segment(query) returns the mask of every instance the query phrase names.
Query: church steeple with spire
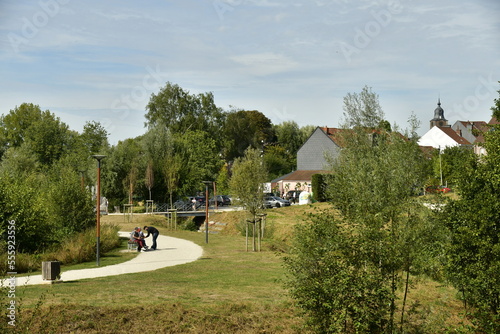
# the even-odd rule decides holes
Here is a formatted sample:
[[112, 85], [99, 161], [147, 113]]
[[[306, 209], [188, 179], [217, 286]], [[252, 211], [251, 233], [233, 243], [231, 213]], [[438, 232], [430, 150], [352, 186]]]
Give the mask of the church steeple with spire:
[[434, 111], [434, 117], [430, 122], [430, 128], [437, 126], [441, 127], [448, 126], [448, 122], [445, 118], [444, 115], [444, 111], [441, 107], [440, 97], [437, 104], [438, 106]]

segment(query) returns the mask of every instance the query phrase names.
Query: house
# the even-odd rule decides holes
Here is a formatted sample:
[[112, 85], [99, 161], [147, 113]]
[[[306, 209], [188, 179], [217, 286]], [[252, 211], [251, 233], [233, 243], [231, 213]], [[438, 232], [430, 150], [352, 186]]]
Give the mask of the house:
[[483, 134], [489, 130], [488, 122], [480, 121], [458, 121], [453, 124], [452, 129], [457, 132], [458, 135], [465, 138], [467, 140], [473, 145], [474, 151], [477, 155], [483, 155], [486, 153], [484, 148], [480, 144], [484, 143], [484, 139]]
[[[472, 142], [467, 139], [467, 137], [462, 136], [462, 132], [456, 130], [448, 124], [448, 120], [444, 117], [444, 110], [441, 106], [440, 98], [438, 100], [437, 107], [434, 111], [434, 117], [430, 121], [430, 130], [421, 137], [418, 142], [419, 146], [424, 147], [431, 147], [437, 149], [443, 149], [447, 147], [464, 146], [472, 147]], [[460, 124], [455, 123], [457, 129], [462, 130]], [[468, 137], [472, 140], [471, 136]]]
[[339, 135], [342, 129], [323, 127], [317, 127], [315, 130], [297, 152], [297, 170], [293, 172], [271, 181], [271, 188], [283, 195], [290, 190], [303, 190], [310, 191], [311, 187], [312, 175], [322, 173], [329, 173], [329, 165], [328, 160], [333, 159], [339, 155], [341, 148], [341, 141]]
[[444, 115], [444, 110], [441, 106], [440, 98], [438, 101], [438, 105], [434, 112], [434, 118], [430, 120], [430, 130], [419, 139], [418, 144], [423, 148], [427, 148], [431, 147], [435, 149], [443, 149], [449, 147], [459, 146], [466, 147], [473, 149], [476, 154], [481, 155], [486, 154], [484, 147], [481, 145], [484, 141], [483, 134], [489, 130], [491, 125], [496, 121], [496, 119], [492, 119], [489, 124], [483, 121], [456, 121], [452, 126], [448, 125], [448, 121]]
[[436, 149], [443, 149], [447, 147], [462, 146], [473, 146], [468, 140], [461, 136], [454, 130], [449, 126], [434, 126], [426, 133], [420, 138], [418, 142], [419, 146], [424, 147], [432, 147]]

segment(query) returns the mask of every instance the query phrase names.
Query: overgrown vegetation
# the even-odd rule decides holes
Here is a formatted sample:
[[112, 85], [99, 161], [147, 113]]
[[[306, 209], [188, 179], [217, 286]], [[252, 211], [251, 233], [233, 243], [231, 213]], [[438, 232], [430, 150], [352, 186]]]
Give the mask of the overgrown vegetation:
[[[288, 333], [309, 331], [319, 333], [494, 333], [500, 331], [500, 225], [500, 132], [497, 125], [484, 135], [488, 155], [479, 159], [466, 150], [450, 149], [427, 160], [417, 146], [414, 126], [403, 136], [385, 120], [376, 95], [366, 86], [361, 93], [345, 96], [345, 127], [342, 131], [344, 146], [328, 177], [315, 177], [315, 186], [324, 189], [331, 203], [266, 210], [267, 230], [261, 252], [245, 252], [239, 224], [249, 218], [240, 212], [225, 215], [231, 223], [223, 234], [212, 236], [206, 245], [202, 233], [176, 230], [162, 218], [132, 217], [120, 227], [128, 230], [143, 224], [166, 226], [172, 235], [189, 239], [204, 246], [204, 260], [151, 272], [43, 287], [20, 287], [19, 332], [64, 332], [113, 333], [120, 330], [185, 332]], [[289, 138], [304, 138], [305, 131], [289, 123], [274, 127], [261, 112], [236, 110], [224, 112], [215, 106], [212, 94], [192, 95], [169, 83], [148, 104], [148, 132], [144, 136], [129, 139], [109, 148], [106, 131], [97, 123], [87, 123], [82, 134], [71, 131], [48, 111], [42, 112], [37, 105], [23, 104], [0, 118], [0, 232], [6, 238], [9, 226], [15, 226], [17, 272], [35, 270], [42, 259], [54, 259], [70, 264], [94, 259], [94, 180], [92, 154], [106, 153], [103, 186], [112, 206], [148, 198], [167, 200], [203, 189], [202, 180], [221, 180], [222, 189], [233, 190], [244, 202], [254, 220], [262, 202], [260, 185], [268, 172], [278, 175], [289, 169], [296, 145], [288, 145]], [[436, 202], [417, 197], [419, 187], [440, 178], [454, 183], [457, 193], [448, 202], [440, 195], [432, 195]], [[103, 252], [120, 244], [114, 225], [101, 234]], [[142, 329], [118, 314], [130, 315], [144, 312], [144, 320], [159, 321]], [[154, 287], [154, 293], [145, 298], [141, 286]], [[500, 119], [500, 103], [497, 98], [493, 113]], [[63, 309], [48, 322], [44, 316]], [[196, 224], [188, 223], [185, 228], [194, 230]], [[160, 321], [151, 311], [164, 315]], [[3, 304], [7, 294], [2, 290]]]
[[[288, 287], [283, 280], [285, 274], [280, 253], [274, 252], [274, 245], [278, 242], [289, 243], [293, 226], [299, 222], [308, 221], [308, 214], [330, 208], [328, 204], [319, 203], [313, 205], [297, 206], [268, 210], [268, 218], [276, 228], [272, 240], [265, 238], [262, 252], [246, 252], [244, 239], [233, 225], [247, 213], [242, 211], [221, 213], [213, 216], [213, 220], [228, 223], [225, 233], [211, 235], [209, 244], [205, 244], [204, 235], [198, 232], [170, 231], [160, 227], [161, 234], [167, 234], [196, 242], [204, 248], [204, 255], [199, 261], [149, 272], [116, 276], [45, 286], [18, 287], [17, 292], [21, 306], [18, 333], [65, 333], [73, 331], [83, 333], [115, 333], [125, 331], [132, 333], [155, 332], [182, 333], [253, 333], [257, 332], [276, 333], [306, 333], [310, 332], [305, 326], [304, 318], [296, 304], [287, 294]], [[406, 333], [459, 333], [464, 320], [460, 314], [463, 309], [455, 290], [424, 277], [412, 280], [413, 288], [407, 299], [408, 315], [406, 321]], [[103, 217], [103, 222], [121, 223], [120, 230], [129, 230], [136, 226], [146, 225], [147, 216], [134, 216], [134, 222], [125, 222], [122, 216]], [[154, 293], [145, 293], [145, 288], [155, 286]], [[2, 298], [6, 296], [2, 290]]]
[[[53, 246], [44, 252], [36, 253], [16, 253], [16, 273], [26, 273], [40, 270], [43, 261], [59, 261], [63, 264], [75, 264], [94, 260], [96, 256], [96, 232], [95, 227], [78, 233], [70, 235], [62, 240], [59, 244]], [[105, 225], [101, 227], [100, 250], [104, 256], [104, 254], [120, 246], [120, 239], [118, 236], [118, 226], [112, 225]], [[7, 267], [7, 247], [2, 241], [0, 257], [0, 272], [4, 273], [10, 271]]]

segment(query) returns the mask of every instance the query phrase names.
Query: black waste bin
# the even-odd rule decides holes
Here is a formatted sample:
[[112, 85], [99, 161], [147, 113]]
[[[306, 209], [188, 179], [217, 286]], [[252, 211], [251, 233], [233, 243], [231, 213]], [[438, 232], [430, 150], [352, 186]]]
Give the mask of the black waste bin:
[[42, 279], [45, 280], [56, 280], [60, 274], [60, 262], [58, 261], [44, 261], [46, 262], [42, 262]]

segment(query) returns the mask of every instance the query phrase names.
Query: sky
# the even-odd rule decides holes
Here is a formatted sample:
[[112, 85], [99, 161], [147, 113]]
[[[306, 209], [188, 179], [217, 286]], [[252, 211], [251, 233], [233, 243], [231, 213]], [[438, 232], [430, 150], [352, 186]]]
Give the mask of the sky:
[[338, 127], [343, 118], [343, 98], [349, 93], [359, 93], [366, 85], [377, 94], [387, 121], [406, 129], [412, 112], [421, 121], [420, 135], [428, 130], [439, 98], [450, 125], [458, 120], [489, 121], [494, 99], [499, 97], [500, 63], [500, 0], [459, 1], [453, 0], [358, 0], [161, 0], [134, 1], [130, 0], [42, 0], [36, 1], [0, 0], [0, 114], [6, 114], [22, 103], [32, 103], [52, 112], [72, 129], [81, 133], [85, 122], [98, 121], [108, 130], [110, 144], [145, 133], [145, 108], [150, 98], [170, 81], [193, 94], [212, 92], [217, 106], [228, 111], [234, 108], [261, 111], [275, 124], [293, 120], [300, 125]]

